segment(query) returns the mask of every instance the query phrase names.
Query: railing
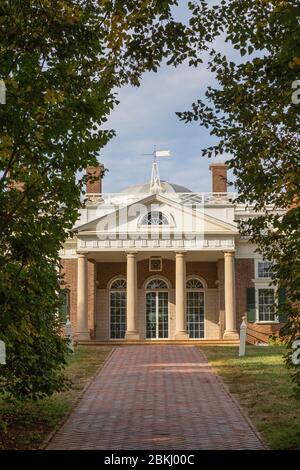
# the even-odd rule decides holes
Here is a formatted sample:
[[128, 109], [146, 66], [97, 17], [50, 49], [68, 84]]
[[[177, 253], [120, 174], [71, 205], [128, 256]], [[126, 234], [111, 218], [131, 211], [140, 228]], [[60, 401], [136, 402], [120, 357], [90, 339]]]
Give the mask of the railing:
[[[162, 192], [158, 195], [182, 204], [193, 205], [223, 205], [232, 204], [237, 197], [237, 193], [197, 193], [192, 192], [174, 193], [169, 192], [165, 193]], [[135, 202], [140, 201], [152, 195], [149, 193], [141, 193], [129, 194], [119, 192], [121, 193], [103, 193], [99, 194], [95, 193], [87, 193], [85, 196], [86, 200], [90, 202], [114, 206], [131, 204]]]

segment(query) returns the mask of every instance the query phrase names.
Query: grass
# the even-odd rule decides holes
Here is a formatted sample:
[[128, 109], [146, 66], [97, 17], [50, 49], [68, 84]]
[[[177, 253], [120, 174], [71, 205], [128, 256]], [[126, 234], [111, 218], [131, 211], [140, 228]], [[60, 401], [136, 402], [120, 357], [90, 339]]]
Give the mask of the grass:
[[65, 372], [68, 379], [72, 381], [72, 387], [67, 391], [55, 394], [51, 397], [43, 399], [37, 402], [31, 402], [17, 404], [10, 404], [0, 399], [0, 449], [8, 449], [12, 450], [23, 449], [35, 449], [40, 448], [47, 437], [70, 411], [77, 399], [83, 389], [96, 372], [103, 364], [112, 347], [90, 346], [79, 346], [75, 349], [75, 353], [70, 358]]
[[293, 388], [288, 371], [285, 367], [283, 361], [284, 347], [275, 346], [263, 347], [247, 346], [246, 357], [238, 358], [238, 348], [233, 346], [205, 346], [200, 347], [215, 370], [222, 378], [230, 390], [255, 425], [270, 448], [280, 450], [300, 450], [300, 400], [293, 395]]
[[[238, 350], [236, 346], [204, 346], [200, 348], [223, 380], [262, 435], [266, 443], [273, 449], [300, 449], [300, 401], [293, 396], [293, 390], [288, 371], [284, 366], [282, 356], [285, 348], [279, 346], [259, 347], [248, 346], [245, 358], [238, 358]], [[90, 379], [102, 365], [112, 348], [97, 346], [78, 346], [69, 361], [66, 371], [66, 375], [73, 383], [72, 388], [65, 392], [55, 394], [51, 397], [39, 401], [16, 405], [9, 404], [0, 399], [0, 449], [36, 449], [41, 447], [47, 437], [70, 411], [81, 392]]]

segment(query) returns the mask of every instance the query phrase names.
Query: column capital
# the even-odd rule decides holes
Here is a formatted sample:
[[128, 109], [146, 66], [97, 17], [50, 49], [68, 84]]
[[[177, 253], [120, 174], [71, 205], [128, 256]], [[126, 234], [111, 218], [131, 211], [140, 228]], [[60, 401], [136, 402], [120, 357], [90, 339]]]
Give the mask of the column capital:
[[229, 257], [234, 257], [235, 255], [235, 251], [223, 251], [224, 255], [224, 257], [228, 256]]
[[78, 257], [86, 257], [88, 256], [88, 252], [86, 251], [78, 251], [76, 252]]
[[182, 250], [178, 251], [175, 251], [175, 255], [178, 256], [184, 256], [188, 253], [187, 252], [186, 250]]
[[129, 250], [131, 251], [125, 251], [125, 252], [128, 258], [130, 256], [132, 257], [136, 257], [138, 253], [138, 251], [133, 251]]

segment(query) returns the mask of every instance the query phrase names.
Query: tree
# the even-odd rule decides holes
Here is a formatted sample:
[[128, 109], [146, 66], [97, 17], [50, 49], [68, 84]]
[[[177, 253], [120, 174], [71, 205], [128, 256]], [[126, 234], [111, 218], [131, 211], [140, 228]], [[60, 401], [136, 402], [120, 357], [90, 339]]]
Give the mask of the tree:
[[[297, 102], [300, 87], [296, 80], [300, 78], [300, 7], [298, 1], [222, 0], [218, 5], [210, 6], [204, 1], [190, 3], [193, 44], [209, 51], [208, 69], [216, 75], [218, 86], [207, 88], [205, 101], [199, 100], [193, 104], [190, 112], [178, 113], [181, 119], [186, 121], [199, 120], [200, 124], [210, 129], [211, 134], [217, 138], [217, 143], [202, 152], [210, 157], [222, 154], [231, 154], [227, 161], [235, 176], [235, 185], [239, 193], [238, 201], [252, 206], [255, 216], [242, 225], [242, 229], [258, 247], [264, 258], [275, 260], [274, 282], [287, 293], [287, 300], [278, 309], [288, 313], [287, 323], [281, 333], [288, 345], [287, 364], [292, 370], [293, 379], [300, 392], [300, 368], [292, 363], [291, 356], [293, 343], [300, 333], [300, 209], [299, 205], [300, 185], [300, 167], [299, 114], [300, 106]], [[217, 49], [218, 37], [232, 45], [231, 60]]]
[[7, 343], [7, 366], [1, 366], [0, 384], [3, 391], [18, 398], [38, 398], [64, 388], [63, 369], [67, 347], [60, 334], [62, 325], [59, 319], [59, 286], [57, 278], [58, 252], [77, 218], [84, 178], [77, 182], [77, 172], [90, 165], [95, 165], [98, 152], [114, 135], [114, 131], [103, 129], [108, 115], [117, 103], [116, 89], [126, 84], [139, 85], [143, 72], [149, 70], [156, 71], [163, 57], [175, 66], [187, 49], [184, 39], [184, 27], [173, 20], [170, 9], [177, 0], [41, 0], [2, 0], [0, 7], [0, 77], [5, 83], [7, 91], [6, 105], [0, 105], [0, 231], [1, 235], [0, 254], [0, 338]]

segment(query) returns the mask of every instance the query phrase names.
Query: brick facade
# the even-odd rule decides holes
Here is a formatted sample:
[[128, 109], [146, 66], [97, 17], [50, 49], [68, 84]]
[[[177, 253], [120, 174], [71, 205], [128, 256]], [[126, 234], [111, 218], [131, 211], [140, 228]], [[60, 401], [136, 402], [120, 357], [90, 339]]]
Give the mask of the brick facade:
[[[138, 288], [142, 289], [146, 280], [150, 277], [155, 276], [162, 276], [168, 280], [172, 288], [175, 288], [175, 261], [167, 259], [163, 259], [163, 270], [160, 272], [153, 272], [149, 270], [149, 259], [145, 259], [137, 263]], [[186, 262], [186, 272], [187, 276], [196, 275], [202, 277], [207, 284], [207, 287], [214, 289], [217, 287], [218, 273], [217, 262]], [[115, 262], [109, 263], [105, 262], [103, 263], [97, 263], [97, 287], [100, 289], [106, 289], [112, 279], [119, 275], [126, 277], [126, 262]]]
[[279, 332], [283, 325], [284, 324], [277, 323], [279, 324], [266, 324], [248, 323], [247, 328], [247, 342], [250, 344], [256, 344], [260, 342], [264, 342], [264, 343], [268, 342], [270, 335], [274, 335], [278, 336]]
[[173, 260], [165, 259], [162, 260], [162, 272], [153, 272], [149, 270], [149, 258], [138, 262], [137, 267], [138, 289], [142, 289], [146, 280], [150, 277], [155, 276], [159, 277], [160, 275], [168, 280], [172, 288], [175, 288], [175, 263]]
[[[121, 276], [126, 277], [126, 262], [97, 263], [92, 260], [88, 260], [88, 321], [91, 339], [108, 340], [110, 335], [109, 328], [109, 284], [114, 277]], [[224, 281], [224, 258], [216, 262], [187, 262], [186, 267], [187, 276], [196, 275], [202, 278], [207, 284], [205, 291], [205, 338], [210, 339], [222, 339], [225, 328]], [[163, 259], [163, 272], [149, 272], [149, 259], [137, 262], [138, 282], [138, 310], [139, 314], [138, 323], [141, 338], [145, 338], [145, 283], [148, 278], [154, 276], [166, 278], [170, 284], [169, 295], [169, 337], [173, 338], [175, 331], [175, 260]], [[246, 294], [246, 289], [254, 286], [254, 259], [235, 259], [236, 325], [238, 331], [243, 317], [247, 313]], [[63, 277], [63, 286], [70, 290], [69, 303], [70, 318], [72, 323], [74, 332], [76, 331], [77, 303], [77, 259], [61, 259], [61, 273]], [[254, 344], [261, 341], [267, 342], [270, 335], [278, 333], [282, 325], [278, 324], [262, 324], [248, 323], [247, 336], [247, 342]]]
[[[163, 268], [161, 272], [153, 272], [149, 270], [149, 259], [138, 261], [137, 265], [138, 293], [138, 309], [139, 315], [137, 322], [141, 339], [145, 339], [146, 334], [145, 327], [145, 284], [148, 279], [154, 276], [165, 278], [169, 282], [170, 288], [168, 291], [169, 295], [169, 338], [173, 338], [175, 334], [176, 317], [175, 316], [175, 261], [165, 258], [163, 261]], [[109, 284], [115, 277], [120, 276], [126, 277], [126, 262], [101, 262], [96, 264], [96, 302], [95, 307], [96, 337], [97, 340], [108, 340], [110, 335], [109, 316]], [[207, 284], [205, 291], [205, 336], [209, 339], [219, 339], [220, 335], [219, 328], [219, 313], [217, 279], [217, 262], [187, 262], [186, 268], [187, 276], [194, 275], [200, 276]]]
[[[73, 329], [73, 332], [76, 332], [77, 324], [77, 259], [61, 259], [61, 275], [63, 279], [62, 287], [68, 288], [70, 292], [69, 297], [69, 314]], [[92, 260], [88, 260], [88, 322], [91, 338], [94, 339], [95, 335], [95, 303], [96, 299], [95, 295], [96, 291], [95, 286], [95, 265]]]
[[[237, 326], [238, 330], [242, 321], [242, 317], [247, 315], [247, 303], [246, 294], [247, 288], [255, 287], [253, 280], [255, 277], [255, 272], [254, 259], [235, 259], [236, 273], [236, 278], [235, 282], [236, 288], [236, 306]], [[253, 323], [247, 322], [247, 335], [246, 337], [247, 343], [254, 344], [261, 342], [267, 343], [270, 335], [278, 335], [279, 331], [284, 324], [275, 324]]]
[[69, 311], [71, 323], [72, 323], [73, 331], [76, 331], [77, 325], [77, 259], [61, 259], [61, 270], [60, 272], [63, 279], [62, 286], [69, 289], [70, 292], [69, 297]]
[[215, 289], [217, 286], [218, 275], [217, 268], [217, 262], [187, 262], [186, 267], [186, 272], [187, 276], [196, 275], [202, 277], [207, 284], [207, 287], [210, 288]]
[[116, 276], [122, 276], [126, 277], [126, 262], [122, 263], [123, 262], [115, 262], [109, 263], [106, 262], [102, 263], [97, 263], [96, 284], [98, 289], [106, 289], [110, 281]]
[[235, 259], [235, 273], [236, 309], [237, 327], [238, 329], [242, 321], [242, 317], [247, 315], [247, 303], [246, 296], [247, 288], [254, 286], [253, 280], [255, 276], [254, 269], [254, 259]]

